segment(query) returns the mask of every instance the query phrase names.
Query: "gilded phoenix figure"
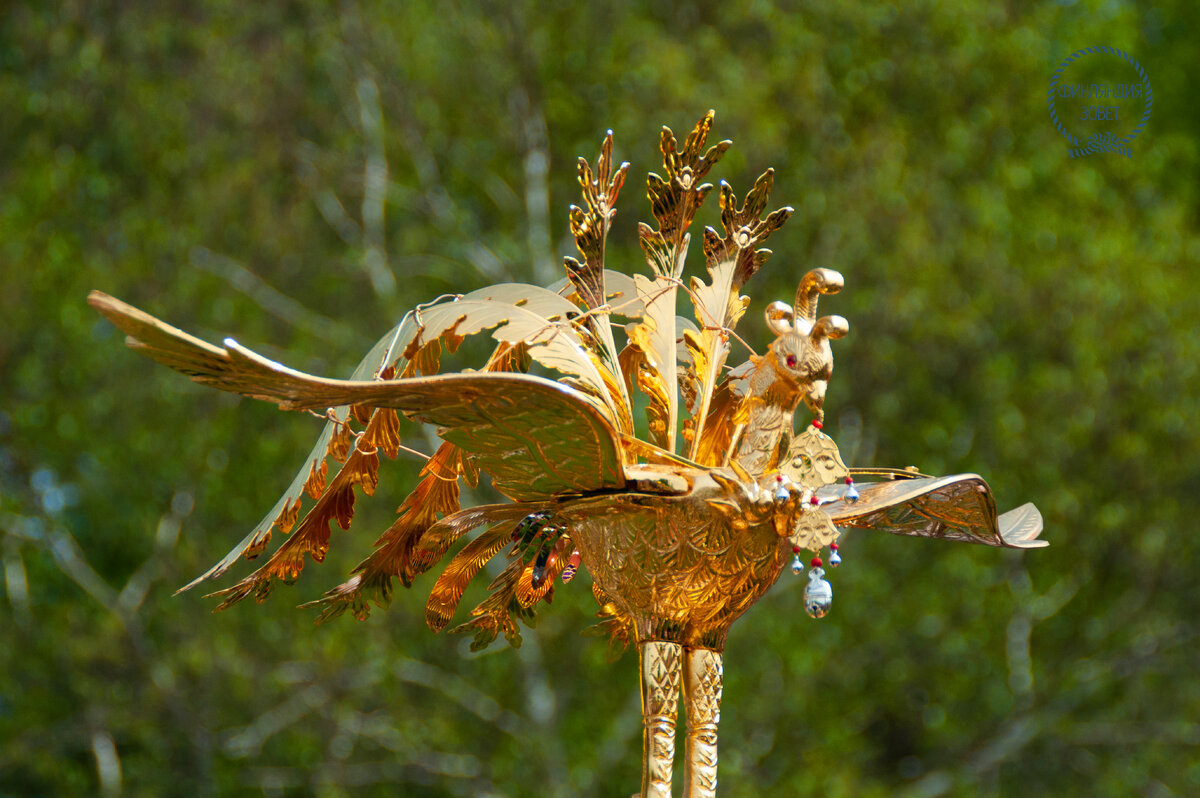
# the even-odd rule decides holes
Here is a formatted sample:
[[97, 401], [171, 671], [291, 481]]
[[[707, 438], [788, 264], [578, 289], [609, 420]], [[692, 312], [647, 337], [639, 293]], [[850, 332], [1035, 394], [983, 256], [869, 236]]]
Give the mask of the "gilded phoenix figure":
[[[668, 127], [661, 132], [662, 174], [649, 174], [647, 186], [653, 220], [637, 228], [650, 273], [630, 276], [606, 269], [605, 243], [629, 164], [614, 167], [612, 133], [604, 139], [596, 166], [579, 159], [582, 205], [570, 207], [569, 224], [581, 258], [565, 258], [566, 279], [548, 288], [506, 283], [418, 306], [382, 338], [347, 381], [309, 376], [267, 359], [229, 339], [214, 347], [100, 291], [88, 301], [127, 334], [129, 346], [201, 383], [325, 417], [325, 429], [292, 484], [267, 515], [222, 561], [186, 587], [223, 574], [240, 558], [260, 555], [277, 529], [288, 537], [255, 572], [216, 593], [221, 610], [250, 596], [264, 600], [276, 580], [295, 580], [307, 560], [325, 558], [332, 520], [348, 529], [357, 491], [374, 494], [381, 454], [395, 458], [401, 445], [399, 415], [436, 426], [441, 441], [391, 525], [347, 580], [314, 603], [322, 620], [389, 604], [395, 579], [405, 585], [450, 555], [426, 602], [426, 622], [435, 632], [447, 628], [468, 583], [498, 554], [504, 562], [486, 597], [454, 631], [474, 634], [473, 649], [488, 645], [502, 633], [513, 646], [521, 642], [517, 621], [583, 568], [591, 575], [603, 631], [638, 650], [644, 723], [641, 796], [671, 796], [679, 694], [684, 705], [683, 795], [693, 798], [715, 796], [724, 647], [729, 627], [770, 588], [785, 568], [808, 575], [803, 601], [810, 616], [825, 616], [833, 595], [822, 566], [837, 566], [840, 528], [850, 527], [1014, 548], [1040, 547], [1041, 516], [1031, 503], [999, 516], [988, 485], [977, 475], [931, 477], [908, 469], [847, 469], [833, 440], [822, 431], [825, 395], [833, 367], [831, 343], [849, 333], [846, 319], [817, 313], [820, 300], [843, 289], [843, 275], [822, 267], [802, 275], [794, 299], [764, 309], [774, 339], [763, 353], [729, 369], [735, 327], [750, 304], [741, 291], [772, 253], [761, 245], [792, 215], [789, 207], [765, 213], [774, 177], [768, 169], [740, 203], [724, 181], [717, 190], [722, 230], [704, 229], [701, 247], [708, 277], [683, 279], [690, 224], [714, 186], [702, 181], [731, 145], [727, 140], [706, 148], [714, 113], [707, 113], [681, 145]], [[489, 333], [496, 346], [479, 369], [439, 374], [441, 352], [478, 333]], [[482, 470], [507, 502], [460, 508], [460, 482], [474, 485]], [[648, 398], [646, 432], [639, 436], [631, 396], [637, 390]], [[802, 404], [813, 416], [797, 435], [792, 417]], [[691, 318], [676, 315], [681, 292], [693, 305]]]

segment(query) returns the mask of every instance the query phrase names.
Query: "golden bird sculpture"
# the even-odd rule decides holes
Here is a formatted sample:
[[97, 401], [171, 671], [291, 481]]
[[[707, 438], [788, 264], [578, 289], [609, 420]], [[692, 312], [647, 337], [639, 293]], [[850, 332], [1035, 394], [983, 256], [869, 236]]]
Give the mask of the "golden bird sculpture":
[[[701, 244], [708, 278], [683, 279], [690, 224], [714, 186], [702, 181], [731, 145], [728, 140], [706, 148], [714, 116], [710, 110], [681, 145], [668, 127], [661, 130], [662, 173], [647, 176], [654, 225], [639, 224], [639, 239], [651, 273], [631, 277], [605, 268], [605, 243], [629, 164], [614, 168], [612, 133], [605, 138], [595, 167], [581, 157], [578, 170], [583, 202], [570, 208], [569, 223], [582, 259], [565, 258], [566, 279], [550, 287], [506, 283], [418, 306], [380, 340], [347, 381], [312, 377], [265, 358], [229, 339], [215, 347], [99, 291], [88, 301], [127, 334], [127, 345], [201, 383], [327, 418], [325, 429], [289, 489], [244, 540], [185, 590], [265, 551], [275, 528], [288, 537], [255, 572], [215, 594], [221, 610], [249, 596], [265, 600], [275, 580], [294, 581], [308, 558], [324, 560], [333, 521], [348, 529], [357, 492], [374, 494], [381, 453], [394, 458], [402, 445], [399, 415], [435, 426], [442, 441], [392, 523], [348, 580], [314, 602], [322, 621], [349, 611], [359, 618], [389, 603], [395, 579], [405, 585], [450, 555], [427, 600], [426, 620], [435, 633], [449, 625], [469, 581], [502, 552], [504, 563], [483, 601], [453, 631], [474, 633], [473, 649], [488, 645], [500, 635], [519, 646], [518, 622], [581, 568], [591, 573], [603, 633], [638, 650], [644, 726], [641, 797], [670, 797], [680, 691], [686, 726], [683, 794], [689, 798], [715, 797], [724, 646], [730, 625], [764, 595], [786, 568], [802, 574], [811, 552], [803, 605], [814, 618], [828, 612], [833, 594], [822, 566], [839, 564], [838, 537], [848, 527], [1014, 548], [1040, 547], [1041, 516], [1031, 503], [999, 516], [987, 482], [973, 474], [933, 477], [908, 469], [847, 469], [833, 440], [821, 431], [834, 342], [850, 329], [844, 317], [818, 314], [818, 300], [843, 288], [843, 275], [821, 267], [802, 276], [793, 303], [773, 302], [764, 312], [774, 339], [763, 353], [729, 369], [736, 324], [750, 305], [741, 291], [772, 253], [761, 246], [793, 213], [786, 207], [765, 214], [774, 172], [763, 173], [740, 205], [725, 181], [717, 190], [722, 230], [704, 229]], [[480, 369], [439, 374], [440, 355], [481, 332], [496, 340], [490, 356]], [[460, 508], [460, 484], [475, 485], [482, 471], [508, 502]], [[633, 414], [635, 390], [645, 395], [648, 432], [639, 437]], [[796, 435], [792, 416], [802, 403], [814, 418]], [[691, 300], [693, 317], [676, 316], [681, 292]], [[302, 518], [303, 494], [314, 500]]]

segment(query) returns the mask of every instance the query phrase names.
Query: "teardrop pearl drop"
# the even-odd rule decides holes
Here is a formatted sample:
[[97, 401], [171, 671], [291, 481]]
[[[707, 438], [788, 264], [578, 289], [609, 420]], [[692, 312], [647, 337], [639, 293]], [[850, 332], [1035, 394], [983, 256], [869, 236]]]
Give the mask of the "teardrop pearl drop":
[[832, 604], [832, 586], [823, 578], [824, 572], [822, 568], [816, 567], [809, 572], [809, 581], [805, 588], [803, 598], [806, 612], [816, 620], [826, 616]]

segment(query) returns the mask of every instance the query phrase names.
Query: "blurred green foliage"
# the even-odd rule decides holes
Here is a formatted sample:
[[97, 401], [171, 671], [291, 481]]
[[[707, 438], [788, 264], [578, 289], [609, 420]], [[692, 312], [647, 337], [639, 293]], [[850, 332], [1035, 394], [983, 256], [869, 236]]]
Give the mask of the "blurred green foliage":
[[[301, 369], [339, 376], [413, 303], [505, 279], [550, 282], [570, 248], [565, 209], [575, 199], [574, 156], [594, 157], [606, 127], [636, 175], [655, 168], [658, 125], [685, 132], [709, 106], [718, 110], [716, 135], [736, 142], [717, 172], [741, 195], [767, 165], [778, 169], [773, 205], [793, 204], [798, 214], [770, 243], [777, 255], [749, 287], [755, 302], [741, 333], [758, 348], [768, 340], [758, 312], [817, 264], [842, 270], [848, 289], [825, 306], [851, 320], [827, 403], [829, 426], [850, 462], [984, 473], [1005, 508], [1033, 499], [1044, 511], [1051, 548], [1024, 554], [857, 533], [847, 538], [830, 618], [810, 622], [788, 576], [731, 634], [722, 729], [722, 795], [1010, 795], [1151, 796], [1200, 794], [1196, 567], [1200, 497], [1200, 406], [1197, 402], [1200, 108], [1193, 100], [1198, 46], [1188, 2], [657, 3], [572, 7], [526, 2], [76, 2], [13, 2], [0, 11], [0, 547], [6, 588], [0, 618], [0, 795], [615, 795], [635, 789], [640, 751], [635, 656], [607, 665], [602, 642], [577, 636], [594, 612], [585, 577], [562, 590], [521, 649], [466, 653], [466, 640], [430, 635], [421, 622], [426, 578], [367, 621], [316, 626], [291, 607], [335, 584], [367, 550], [414, 479], [415, 460], [388, 463], [375, 501], [362, 501], [352, 532], [336, 531], [329, 559], [266, 603], [210, 617], [199, 595], [171, 592], [219, 558], [272, 503], [316, 435], [318, 421], [201, 388], [131, 353], [83, 301], [92, 287], [115, 294], [212, 341], [227, 334]], [[1044, 107], [1049, 74], [1069, 52], [1103, 43], [1134, 54], [1154, 81], [1155, 112], [1133, 155], [1071, 160]], [[633, 177], [610, 246], [611, 267], [642, 270], [633, 225], [649, 211]]]

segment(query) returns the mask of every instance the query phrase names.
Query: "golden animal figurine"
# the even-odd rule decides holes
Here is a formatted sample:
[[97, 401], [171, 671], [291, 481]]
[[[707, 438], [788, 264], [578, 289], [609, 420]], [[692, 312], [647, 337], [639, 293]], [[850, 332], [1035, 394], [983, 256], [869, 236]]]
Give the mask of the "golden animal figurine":
[[[704, 229], [702, 247], [708, 278], [683, 279], [689, 225], [714, 186], [702, 181], [731, 143], [705, 147], [714, 116], [709, 111], [681, 145], [666, 127], [660, 139], [664, 174], [648, 176], [648, 194], [656, 227], [638, 226], [650, 274], [631, 277], [605, 269], [605, 242], [629, 164], [613, 168], [611, 131], [595, 166], [579, 161], [583, 203], [570, 209], [569, 223], [583, 260], [565, 258], [566, 279], [548, 288], [506, 283], [416, 307], [370, 351], [349, 381], [318, 378], [289, 369], [229, 340], [214, 347], [98, 291], [88, 301], [126, 333], [128, 345], [204, 384], [323, 416], [326, 428], [296, 478], [269, 514], [219, 563], [188, 586], [222, 574], [240, 558], [263, 552], [276, 528], [289, 536], [257, 571], [218, 593], [220, 610], [250, 596], [264, 600], [276, 580], [295, 580], [308, 557], [323, 560], [333, 520], [349, 528], [356, 488], [370, 496], [376, 487], [380, 452], [394, 458], [401, 446], [399, 416], [435, 425], [442, 440], [392, 524], [347, 581], [316, 601], [321, 620], [388, 604], [395, 578], [407, 586], [473, 530], [484, 529], [450, 557], [426, 604], [426, 622], [436, 632], [448, 626], [467, 584], [501, 551], [506, 561], [485, 599], [455, 631], [472, 632], [476, 649], [504, 635], [513, 646], [521, 643], [517, 620], [583, 567], [591, 574], [603, 629], [618, 644], [637, 644], [644, 716], [643, 796], [670, 796], [680, 690], [685, 714], [684, 796], [715, 796], [724, 645], [730, 625], [768, 591], [785, 567], [802, 574], [801, 551], [814, 554], [803, 601], [810, 616], [825, 616], [833, 596], [819, 554], [837, 566], [839, 528], [852, 527], [1014, 548], [1040, 547], [1041, 516], [1031, 503], [999, 516], [991, 492], [979, 475], [931, 477], [909, 469], [849, 469], [820, 425], [833, 362], [831, 342], [849, 333], [844, 317], [818, 315], [818, 301], [844, 287], [842, 274], [822, 267], [802, 276], [793, 303], [774, 302], [764, 310], [775, 341], [737, 368], [726, 368], [738, 322], [750, 303], [740, 292], [772, 253], [761, 246], [793, 213], [788, 207], [765, 214], [774, 173], [762, 174], [740, 207], [726, 182], [718, 190], [722, 230]], [[481, 369], [439, 374], [440, 354], [485, 330], [497, 343]], [[460, 509], [460, 479], [474, 486], [481, 470], [508, 502]], [[638, 389], [648, 397], [646, 432], [639, 436], [630, 395]], [[794, 435], [793, 414], [802, 402], [814, 418]], [[679, 293], [691, 299], [693, 319], [676, 316]], [[303, 493], [315, 500], [301, 519]]]

